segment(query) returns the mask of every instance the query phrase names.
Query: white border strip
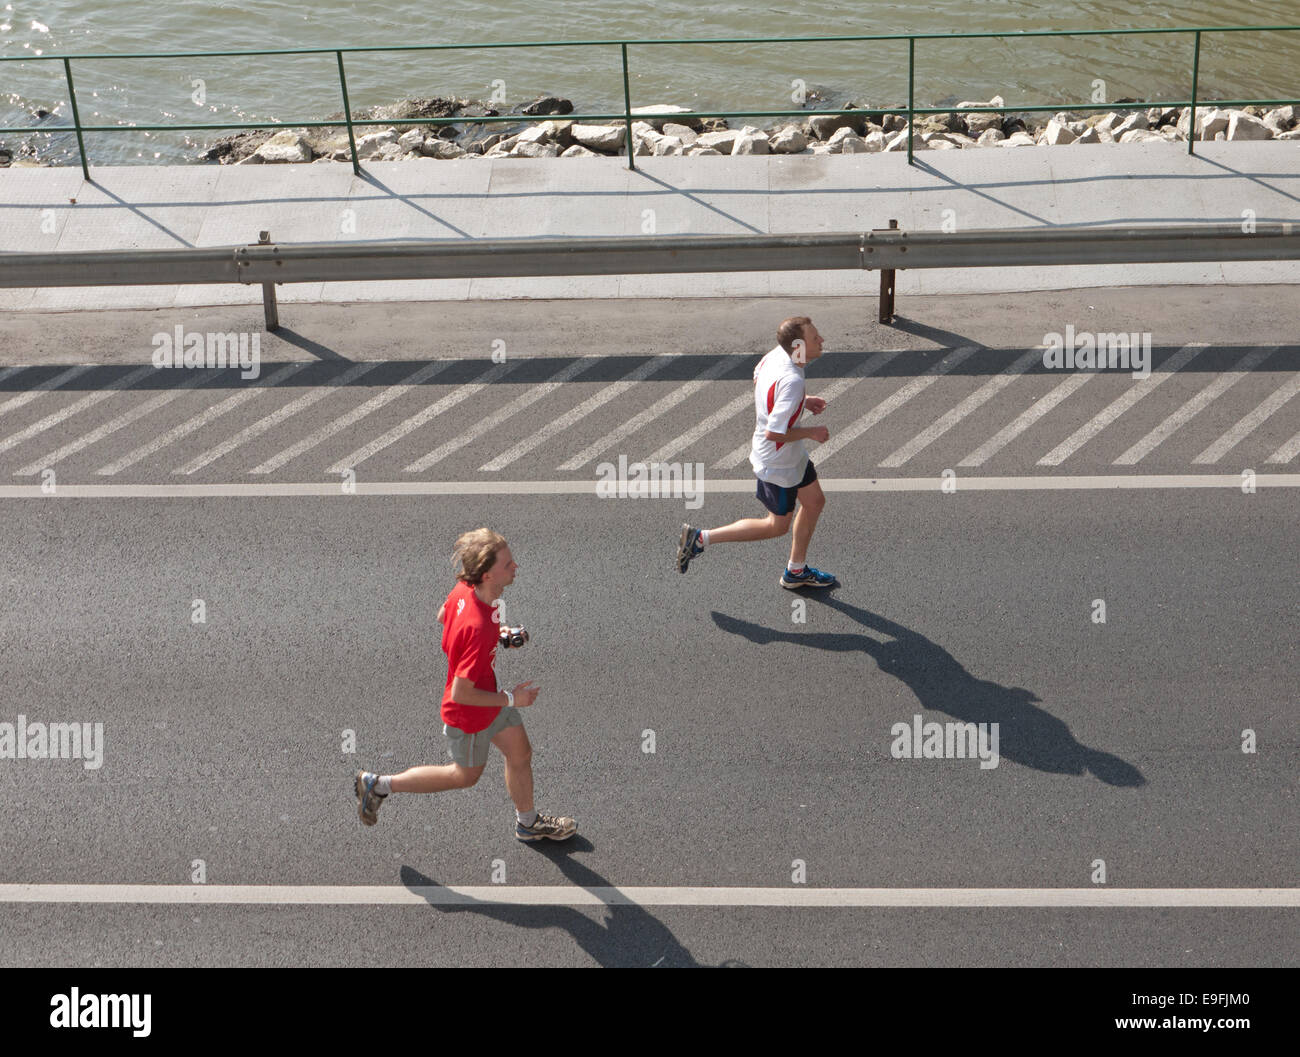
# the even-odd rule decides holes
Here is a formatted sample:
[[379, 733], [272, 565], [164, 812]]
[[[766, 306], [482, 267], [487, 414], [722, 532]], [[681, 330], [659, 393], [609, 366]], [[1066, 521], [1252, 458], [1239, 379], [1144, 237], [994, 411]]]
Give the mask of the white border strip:
[[660, 887], [480, 886], [115, 885], [5, 884], [0, 885], [0, 903], [198, 905], [458, 905], [587, 906], [814, 907], [936, 907], [940, 908], [983, 907], [1154, 907], [1217, 908], [1300, 907], [1300, 888], [833, 888]]
[[[1117, 474], [1086, 476], [960, 476], [947, 480], [938, 476], [897, 478], [819, 478], [826, 492], [938, 492], [948, 480], [954, 492], [993, 491], [1125, 490], [1222, 488], [1240, 490], [1244, 480], [1240, 474], [1132, 475]], [[0, 499], [35, 498], [157, 498], [355, 496], [336, 482], [301, 483], [147, 484], [60, 484], [54, 493], [47, 493], [41, 485], [0, 485]], [[465, 481], [355, 482], [355, 495], [556, 495], [561, 494], [596, 495], [596, 479], [537, 481]], [[701, 494], [751, 492], [755, 487], [754, 478], [742, 479], [705, 479], [699, 486]], [[1255, 479], [1256, 489], [1300, 487], [1300, 473], [1259, 473]], [[662, 497], [681, 502], [683, 497]]]

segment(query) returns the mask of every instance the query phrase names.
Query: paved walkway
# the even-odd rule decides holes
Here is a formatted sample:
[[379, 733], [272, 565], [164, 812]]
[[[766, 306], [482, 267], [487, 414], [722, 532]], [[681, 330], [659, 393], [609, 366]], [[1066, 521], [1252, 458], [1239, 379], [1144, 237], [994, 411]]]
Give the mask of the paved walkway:
[[[425, 161], [374, 163], [357, 178], [348, 164], [91, 168], [95, 184], [87, 184], [78, 168], [0, 170], [0, 251], [68, 251], [234, 245], [256, 241], [260, 229], [281, 242], [455, 238], [856, 231], [885, 226], [892, 217], [909, 230], [936, 230], [948, 221], [963, 229], [1039, 226], [1081, 227], [1130, 223], [1240, 222], [1248, 209], [1258, 221], [1300, 220], [1300, 146], [1292, 142], [1199, 144], [1195, 157], [1175, 143], [921, 151], [913, 168], [901, 154], [638, 159], [638, 172], [629, 172], [623, 159]], [[281, 287], [283, 302], [428, 301], [504, 298], [735, 297], [853, 295], [878, 287], [876, 273], [777, 271], [767, 273], [310, 283]], [[900, 271], [898, 293], [976, 293], [1123, 285], [1300, 283], [1300, 262]], [[210, 286], [4, 290], [0, 295], [3, 309], [62, 311], [257, 303], [260, 287]]]

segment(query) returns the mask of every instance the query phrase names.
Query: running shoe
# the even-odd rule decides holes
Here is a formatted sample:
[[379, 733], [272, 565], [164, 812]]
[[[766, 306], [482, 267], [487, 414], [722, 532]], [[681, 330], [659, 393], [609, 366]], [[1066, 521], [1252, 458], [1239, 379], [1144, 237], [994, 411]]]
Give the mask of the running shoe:
[[359, 815], [364, 825], [374, 825], [377, 820], [377, 813], [386, 796], [374, 792], [374, 786], [380, 775], [364, 771], [358, 771], [354, 780], [354, 791], [359, 803]]
[[794, 589], [805, 587], [828, 588], [838, 583], [833, 574], [827, 573], [810, 566], [806, 565], [800, 573], [793, 573], [787, 568], [779, 581], [780, 586], [789, 589]]
[[555, 817], [539, 813], [532, 827], [516, 822], [516, 838], [524, 842], [533, 842], [546, 838], [559, 841], [568, 839], [575, 835], [577, 827], [574, 819], [566, 817]]
[[703, 552], [704, 546], [699, 540], [701, 534], [700, 530], [692, 528], [689, 524], [683, 524], [677, 556], [677, 562], [680, 573], [685, 573], [691, 560], [697, 557]]

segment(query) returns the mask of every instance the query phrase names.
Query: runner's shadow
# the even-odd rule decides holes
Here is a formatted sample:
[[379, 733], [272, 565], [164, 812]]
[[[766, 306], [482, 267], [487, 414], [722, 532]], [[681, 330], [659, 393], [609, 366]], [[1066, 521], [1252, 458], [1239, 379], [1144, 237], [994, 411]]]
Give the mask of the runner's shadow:
[[999, 723], [1000, 755], [1021, 765], [1049, 773], [1080, 775], [1090, 773], [1110, 786], [1141, 787], [1146, 781], [1136, 767], [1116, 756], [1078, 743], [1065, 723], [1032, 703], [1040, 699], [1027, 689], [1006, 686], [972, 676], [951, 654], [923, 635], [869, 611], [826, 594], [812, 595], [815, 600], [840, 612], [868, 630], [889, 637], [884, 640], [857, 633], [796, 633], [770, 629], [716, 612], [711, 615], [720, 629], [746, 638], [755, 643], [787, 642], [834, 652], [864, 651], [876, 661], [882, 671], [899, 679], [910, 688], [923, 708], [948, 714], [961, 722]]
[[[663, 923], [639, 906], [603, 906], [580, 908], [561, 906], [514, 906], [481, 902], [466, 896], [463, 902], [452, 904], [442, 903], [437, 893], [421, 889], [442, 889], [439, 884], [408, 865], [401, 868], [401, 883], [426, 899], [433, 908], [442, 912], [472, 912], [519, 928], [542, 929], [562, 929], [570, 933], [579, 946], [602, 967], [700, 967], [694, 958]], [[576, 886], [585, 889], [611, 887], [607, 880], [575, 860], [571, 853], [592, 851], [595, 847], [579, 834], [561, 846], [551, 842], [534, 850], [553, 861]]]

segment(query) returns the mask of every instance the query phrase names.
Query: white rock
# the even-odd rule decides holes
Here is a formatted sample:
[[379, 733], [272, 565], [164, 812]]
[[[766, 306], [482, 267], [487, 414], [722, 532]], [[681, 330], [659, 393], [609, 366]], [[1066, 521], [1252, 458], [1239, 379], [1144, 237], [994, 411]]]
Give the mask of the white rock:
[[596, 125], [585, 125], [575, 124], [570, 128], [571, 136], [577, 144], [598, 151], [616, 151], [624, 145], [626, 126]]
[[359, 157], [366, 158], [372, 157], [377, 154], [382, 146], [389, 145], [396, 145], [398, 141], [398, 136], [395, 130], [391, 128], [385, 131], [373, 133], [363, 136], [357, 141], [357, 152]]
[[781, 129], [770, 138], [770, 148], [773, 153], [784, 154], [799, 153], [806, 149], [809, 143], [808, 137], [795, 126], [788, 126]]
[[550, 142], [550, 129], [546, 126], [550, 123], [533, 124], [516, 135], [516, 143], [527, 143], [544, 144]]
[[685, 146], [689, 146], [695, 143], [699, 134], [686, 125], [665, 121], [662, 127], [662, 131], [664, 135], [677, 138]]
[[550, 143], [544, 144], [531, 141], [518, 141], [510, 152], [509, 157], [548, 158], [558, 157], [560, 152], [558, 146]]
[[1275, 135], [1290, 130], [1295, 124], [1298, 116], [1296, 106], [1288, 105], [1268, 111], [1264, 116], [1263, 123], [1274, 131]]
[[581, 157], [595, 157], [600, 156], [595, 152], [575, 142], [574, 144], [562, 152], [560, 158]]
[[1088, 127], [1079, 133], [1075, 141], [1076, 144], [1093, 144], [1101, 142], [1101, 137], [1095, 128]]
[[[862, 153], [866, 152], [865, 142], [851, 128], [843, 127], [834, 132], [826, 142], [829, 152], [833, 154], [846, 153]], [[855, 141], [855, 146], [849, 150], [845, 151], [845, 142]]]
[[1006, 138], [1000, 127], [990, 127], [981, 133], [976, 140], [977, 145], [983, 147], [991, 146], [1001, 142]]
[[736, 140], [740, 134], [739, 130], [728, 129], [714, 132], [700, 134], [696, 140], [696, 146], [716, 149], [723, 154], [730, 154]]
[[1155, 141], [1165, 142], [1166, 138], [1159, 133], [1148, 129], [1130, 129], [1118, 137], [1118, 143], [1148, 142]]
[[978, 137], [988, 130], [995, 129], [1001, 133], [1002, 115], [993, 113], [978, 112], [963, 115], [968, 130], [971, 135]]
[[[864, 137], [864, 143], [867, 153], [873, 153], [882, 151], [885, 147], [886, 141], [886, 137], [882, 130], [878, 129], [874, 129]], [[820, 153], [831, 153], [828, 149]], [[816, 151], [816, 145], [814, 145], [814, 151]]]
[[[692, 114], [691, 108], [674, 105], [652, 105], [631, 108], [631, 115], [640, 115], [654, 113], [661, 113], [679, 116]], [[665, 121], [672, 119], [668, 117], [647, 119], [656, 131], [660, 131]], [[698, 118], [690, 122], [693, 125], [698, 123]]]
[[766, 134], [754, 126], [744, 126], [733, 144], [732, 155], [764, 155], [770, 153], [770, 141]]
[[711, 147], [701, 146], [697, 143], [686, 148], [684, 153], [688, 156], [721, 156], [722, 152]]
[[265, 163], [298, 163], [310, 161], [312, 156], [311, 148], [304, 136], [294, 131], [283, 131], [273, 136], [258, 148], [255, 153]]
[[453, 141], [430, 138], [425, 140], [421, 152], [426, 156], [438, 159], [448, 160], [465, 156], [467, 152], [458, 144]]
[[372, 157], [378, 160], [387, 161], [396, 160], [401, 157], [407, 152], [397, 143], [387, 143], [380, 146], [378, 150]]
[[653, 156], [681, 156], [684, 152], [684, 146], [683, 141], [676, 137], [662, 134], [656, 134], [651, 141]]
[[1079, 138], [1066, 124], [1059, 122], [1054, 118], [1046, 126], [1043, 137], [1044, 142], [1049, 145], [1063, 145], [1072, 143]]
[[1036, 142], [1033, 136], [1025, 131], [1017, 131], [1000, 143], [999, 145], [1005, 148], [1009, 147], [1034, 146]]
[[1226, 136], [1229, 141], [1248, 140], [1263, 140], [1273, 138], [1273, 131], [1261, 120], [1245, 113], [1234, 113], [1226, 131]]
[[1274, 139], [1279, 140], [1287, 140], [1287, 141], [1300, 139], [1300, 128], [1298, 128], [1274, 135]]
[[1146, 116], [1142, 111], [1129, 112], [1120, 123], [1111, 127], [1109, 132], [1118, 140], [1123, 142], [1123, 136], [1132, 130], [1146, 130], [1149, 126]]
[[902, 151], [906, 151], [908, 138], [909, 134], [907, 130], [901, 130], [892, 134], [887, 140], [883, 149], [885, 152]]
[[1209, 140], [1216, 138], [1218, 132], [1226, 132], [1234, 112], [1227, 110], [1211, 109], [1197, 111], [1197, 121], [1198, 139]]
[[417, 128], [412, 128], [398, 137], [398, 143], [406, 150], [418, 150], [424, 142], [425, 137], [425, 133]]
[[1111, 133], [1115, 126], [1121, 124], [1124, 119], [1124, 115], [1116, 112], [1108, 112], [1099, 120], [1092, 125], [1100, 135]]

